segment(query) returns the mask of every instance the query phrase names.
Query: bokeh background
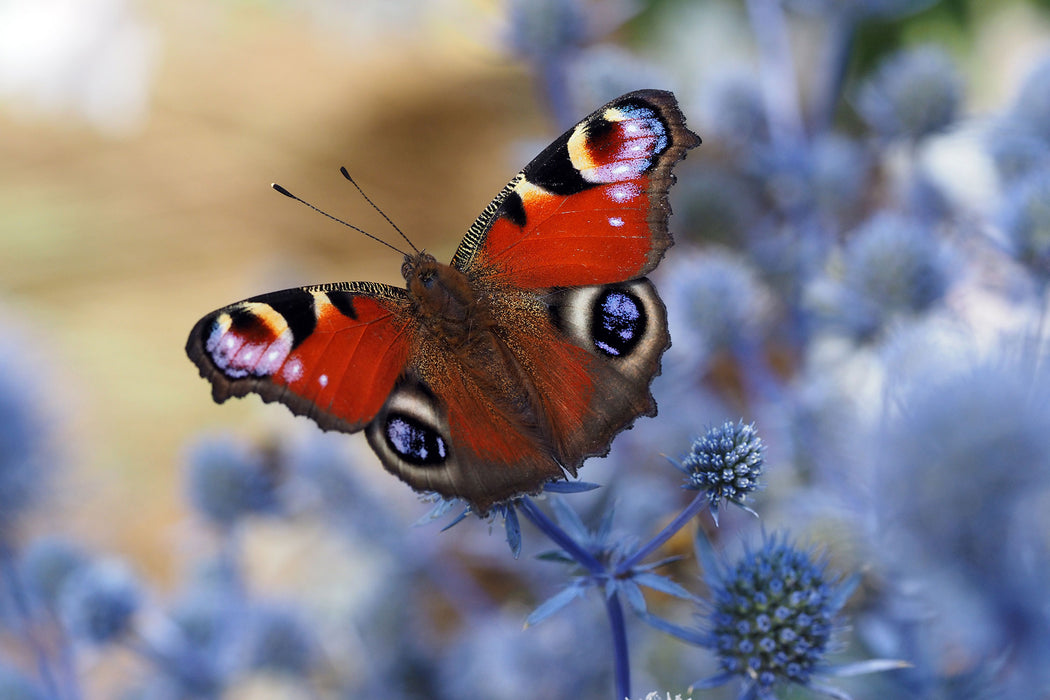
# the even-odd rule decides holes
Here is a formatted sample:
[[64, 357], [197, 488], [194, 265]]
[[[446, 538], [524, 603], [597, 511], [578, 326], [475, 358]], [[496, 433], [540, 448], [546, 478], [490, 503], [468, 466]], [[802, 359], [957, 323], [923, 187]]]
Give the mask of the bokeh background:
[[[601, 645], [601, 620], [553, 619], [522, 634], [523, 614], [546, 594], [547, 569], [528, 571], [534, 543], [516, 563], [506, 551], [501, 528], [471, 521], [446, 533], [408, 527], [429, 508], [380, 468], [361, 437], [324, 437], [307, 421], [251, 398], [217, 406], [183, 350], [188, 331], [202, 314], [236, 300], [283, 287], [348, 280], [400, 281], [398, 255], [272, 192], [272, 180], [327, 210], [393, 242], [395, 235], [337, 172], [342, 165], [416, 244], [447, 260], [470, 222], [515, 172], [561, 131], [608, 99], [641, 86], [673, 89], [703, 145], [679, 168], [666, 285], [676, 347], [665, 361], [665, 375], [692, 377], [694, 396], [683, 399], [667, 381], [653, 390], [675, 422], [646, 421], [609, 460], [589, 462], [583, 476], [598, 483], [688, 449], [690, 437], [725, 419], [758, 420], [770, 449], [769, 527], [791, 525], [841, 554], [842, 569], [889, 571], [870, 559], [872, 520], [852, 523], [865, 545], [847, 544], [837, 524], [852, 504], [811, 498], [831, 481], [865, 493], [863, 512], [892, 497], [864, 490], [901, 472], [872, 477], [870, 459], [884, 451], [917, 460], [921, 441], [882, 424], [886, 353], [915, 376], [935, 375], [943, 360], [1011, 343], [1039, 355], [1048, 227], [1045, 208], [1027, 230], [1032, 245], [1014, 242], [1006, 211], [1013, 176], [1047, 167], [1050, 78], [1029, 89], [1032, 123], [990, 146], [1034, 72], [1050, 55], [1050, 3], [1020, 0], [865, 1], [597, 0], [588, 1], [378, 0], [0, 0], [0, 351], [8, 414], [0, 449], [31, 453], [32, 469], [3, 504], [3, 546], [16, 558], [40, 536], [62, 537], [92, 556], [119, 557], [140, 582], [141, 636], [148, 640], [229, 556], [230, 524], [201, 504], [187, 473], [224, 449], [279, 453], [280, 470], [304, 461], [311, 477], [269, 517], [236, 524], [236, 557], [241, 582], [255, 594], [300, 601], [325, 661], [309, 681], [233, 676], [207, 691], [157, 690], [140, 649], [94, 647], [71, 662], [84, 697], [365, 697], [368, 688], [403, 697], [495, 697], [609, 695], [608, 668], [574, 661], [563, 685], [534, 693], [526, 647], [568, 657], [567, 630], [594, 629]], [[951, 245], [936, 254], [934, 281], [903, 303], [908, 318], [942, 308], [938, 332], [844, 299], [838, 286], [853, 254], [836, 247], [883, 208], [904, 214]], [[985, 660], [1009, 658], [1007, 641], [1038, 640], [1023, 651], [1033, 660], [1049, 648], [1043, 620], [1003, 632], [987, 619], [1030, 614], [1021, 603], [964, 624], [993, 632], [937, 640], [927, 679], [995, 675]], [[638, 644], [638, 687], [678, 692], [714, 667], [702, 652], [647, 638]], [[912, 95], [874, 98], [864, 91], [896, 51], [934, 44], [955, 67]], [[627, 523], [650, 535], [681, 503], [672, 474], [640, 475], [642, 498], [622, 505]], [[794, 128], [792, 113], [818, 136], [832, 126], [855, 150], [830, 151], [827, 180], [815, 181], [817, 145], [739, 154]], [[956, 496], [911, 505], [915, 520], [969, 519], [1017, 483], [984, 484], [965, 509]], [[359, 623], [350, 642], [329, 614], [379, 608], [378, 599], [429, 621]], [[914, 659], [900, 637], [900, 609], [868, 626], [870, 655]], [[6, 665], [34, 678], [36, 653], [11, 623], [0, 647]], [[1024, 556], [1042, 558], [1047, 534], [1035, 500], [1017, 526], [1040, 535]], [[750, 258], [750, 272], [717, 272], [706, 292], [687, 285], [726, 261], [722, 256]], [[508, 659], [504, 678], [493, 687], [464, 689], [458, 676], [487, 673]], [[920, 105], [903, 126], [888, 126], [879, 116], [912, 98]], [[868, 612], [904, 603], [871, 582]], [[368, 493], [361, 500], [325, 501], [329, 482]], [[427, 596], [402, 579], [413, 578], [446, 581], [442, 595]], [[782, 234], [816, 225], [796, 207], [819, 208], [817, 239]], [[958, 431], [946, 416], [927, 436], [934, 443]], [[832, 252], [799, 262], [815, 239]], [[709, 313], [690, 306], [704, 292], [718, 309]], [[412, 650], [396, 633], [421, 628]], [[961, 606], [977, 594], [949, 586]], [[1035, 493], [1049, 493], [1043, 464]], [[1036, 402], [1031, 424], [1041, 427], [1043, 403]], [[1019, 411], [1008, 394], [1001, 415]], [[66, 648], [47, 632], [44, 647]], [[1033, 464], [1050, 454], [1039, 442]]]

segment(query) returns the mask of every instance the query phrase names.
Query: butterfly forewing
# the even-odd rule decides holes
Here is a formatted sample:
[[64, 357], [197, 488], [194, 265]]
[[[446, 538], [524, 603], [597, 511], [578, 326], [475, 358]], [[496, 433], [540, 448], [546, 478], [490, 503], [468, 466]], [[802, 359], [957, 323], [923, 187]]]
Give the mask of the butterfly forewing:
[[466, 271], [479, 270], [504, 275], [516, 286], [535, 289], [620, 282], [641, 277], [654, 268], [672, 241], [666, 225], [670, 211], [666, 194], [673, 181], [672, 166], [700, 141], [686, 126], [672, 93], [650, 90], [629, 93], [600, 108], [555, 141], [517, 175], [475, 222], [454, 256], [453, 265]]
[[200, 320], [191, 333], [185, 350], [204, 376], [212, 382], [215, 401], [256, 393], [266, 401], [278, 401], [289, 406], [295, 413], [308, 416], [325, 428], [351, 432], [362, 429], [378, 413], [406, 362], [414, 330], [408, 319], [406, 294], [400, 289], [370, 282], [291, 289], [262, 295], [219, 309]]

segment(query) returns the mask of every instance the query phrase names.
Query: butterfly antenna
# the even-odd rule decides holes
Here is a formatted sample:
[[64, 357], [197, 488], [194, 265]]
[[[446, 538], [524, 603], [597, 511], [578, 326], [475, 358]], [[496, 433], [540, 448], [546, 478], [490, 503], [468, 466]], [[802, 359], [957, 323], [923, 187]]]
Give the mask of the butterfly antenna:
[[395, 229], [414, 251], [419, 252], [418, 250], [404, 232], [387, 216], [385, 212], [381, 209], [364, 193], [362, 189], [351, 176], [345, 167], [340, 167], [340, 172], [357, 190], [364, 199], [370, 205]]
[[278, 192], [310, 208], [326, 217], [357, 231], [406, 257], [408, 254], [389, 243], [374, 235], [360, 228], [334, 216], [293, 194], [282, 186], [276, 183], [272, 183], [271, 187]]

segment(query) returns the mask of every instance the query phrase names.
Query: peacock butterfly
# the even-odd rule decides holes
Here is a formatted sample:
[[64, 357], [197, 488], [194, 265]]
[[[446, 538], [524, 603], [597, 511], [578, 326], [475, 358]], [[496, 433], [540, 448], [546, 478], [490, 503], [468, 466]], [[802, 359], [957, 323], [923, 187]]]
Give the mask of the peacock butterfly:
[[556, 140], [509, 182], [470, 227], [448, 266], [423, 251], [404, 256], [405, 289], [371, 282], [336, 283], [285, 290], [256, 296], [207, 314], [191, 331], [185, 350], [211, 385], [216, 402], [253, 393], [312, 419], [325, 430], [363, 431], [385, 467], [415, 489], [463, 499], [481, 514], [500, 501], [541, 489], [546, 482], [573, 474], [587, 457], [607, 454], [613, 437], [641, 415], [656, 415], [656, 404], [648, 388], [670, 343], [663, 303], [645, 275], [656, 267], [672, 240], [667, 228], [672, 167], [701, 140], [687, 129], [673, 94], [645, 89], [611, 100]]

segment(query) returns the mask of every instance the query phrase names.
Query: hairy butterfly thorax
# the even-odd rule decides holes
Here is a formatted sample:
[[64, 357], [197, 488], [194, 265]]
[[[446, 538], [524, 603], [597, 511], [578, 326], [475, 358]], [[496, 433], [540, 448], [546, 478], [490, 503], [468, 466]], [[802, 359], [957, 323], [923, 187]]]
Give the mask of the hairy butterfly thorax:
[[657, 412], [649, 386], [670, 343], [664, 307], [647, 275], [673, 241], [667, 229], [672, 168], [700, 139], [688, 130], [672, 93], [643, 89], [611, 101], [561, 136], [511, 180], [469, 228], [449, 266], [422, 252], [404, 255], [404, 288], [366, 282], [328, 284], [264, 294], [218, 310], [202, 318], [190, 333], [186, 351], [212, 385], [215, 400], [255, 393], [267, 401], [278, 401], [329, 430], [363, 431], [385, 467], [416, 489], [464, 499], [481, 513], [500, 501], [539, 490], [546, 481], [574, 474], [587, 457], [607, 454], [612, 438], [639, 417]]

